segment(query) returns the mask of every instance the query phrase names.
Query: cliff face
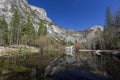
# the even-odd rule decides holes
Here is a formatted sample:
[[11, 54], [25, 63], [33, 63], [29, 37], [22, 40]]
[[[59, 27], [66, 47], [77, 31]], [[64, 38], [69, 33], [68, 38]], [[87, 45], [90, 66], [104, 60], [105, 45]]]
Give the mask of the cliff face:
[[1, 14], [0, 12], [0, 17], [5, 16], [7, 22], [9, 23], [11, 19], [11, 17], [12, 17], [15, 10], [19, 10], [18, 11], [22, 19], [20, 20], [25, 21], [28, 15], [29, 12], [31, 14], [31, 18], [34, 26], [36, 30], [37, 29], [38, 29], [39, 26], [38, 25], [40, 21], [41, 20], [45, 20], [49, 22], [50, 22], [52, 21], [48, 18], [46, 13], [44, 9], [35, 7], [28, 4], [26, 0], [4, 0], [0, 1], [0, 10]]
[[96, 31], [100, 29], [101, 31], [103, 30], [101, 26], [95, 26], [87, 30], [87, 34], [85, 29], [85, 31], [78, 32], [72, 31], [67, 31], [54, 24], [53, 23], [50, 18], [47, 17], [47, 14], [45, 10], [41, 8], [36, 7], [28, 4], [29, 3], [25, 0], [0, 0], [0, 18], [2, 18], [4, 16], [9, 25], [12, 16], [13, 16], [14, 11], [17, 10], [18, 10], [19, 13], [21, 17], [21, 22], [25, 22], [27, 17], [30, 12], [31, 16], [31, 19], [36, 31], [38, 30], [40, 21], [43, 21], [44, 22], [44, 26], [47, 27], [47, 30], [50, 36], [55, 39], [59, 41], [69, 42], [73, 42], [77, 41], [81, 43], [84, 42], [88, 41], [87, 40], [87, 38], [93, 38], [95, 35]]

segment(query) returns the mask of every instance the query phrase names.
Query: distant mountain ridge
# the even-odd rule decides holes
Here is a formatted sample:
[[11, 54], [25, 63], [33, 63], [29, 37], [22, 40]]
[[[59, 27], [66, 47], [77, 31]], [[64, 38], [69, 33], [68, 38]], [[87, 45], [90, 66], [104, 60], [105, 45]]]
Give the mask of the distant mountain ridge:
[[10, 21], [12, 16], [14, 12], [15, 9], [16, 11], [16, 8], [21, 16], [21, 22], [25, 22], [28, 14], [29, 12], [31, 15], [31, 19], [34, 27], [36, 31], [38, 30], [40, 21], [43, 21], [45, 27], [47, 27], [47, 30], [50, 36], [56, 40], [60, 41], [69, 42], [75, 43], [76, 41], [80, 43], [83, 43], [89, 41], [87, 40], [92, 40], [95, 36], [97, 31], [99, 30], [103, 31], [103, 27], [101, 26], [94, 26], [86, 30], [80, 31], [81, 32], [66, 30], [62, 28], [61, 28], [52, 22], [52, 21], [48, 16], [47, 18], [47, 14], [45, 10], [41, 8], [36, 7], [28, 4], [29, 3], [25, 0], [0, 0], [0, 17], [1, 19], [4, 15], [5, 17], [5, 18], [9, 25], [10, 23]]

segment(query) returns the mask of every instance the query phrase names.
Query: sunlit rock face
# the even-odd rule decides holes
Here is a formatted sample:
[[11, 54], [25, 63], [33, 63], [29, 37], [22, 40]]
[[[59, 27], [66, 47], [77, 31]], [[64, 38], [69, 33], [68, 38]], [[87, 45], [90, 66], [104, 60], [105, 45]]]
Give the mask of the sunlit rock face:
[[21, 18], [21, 22], [27, 21], [26, 20], [26, 19], [29, 13], [30, 15], [31, 13], [31, 18], [34, 26], [36, 30], [38, 29], [39, 25], [38, 25], [41, 20], [45, 20], [49, 22], [51, 22], [51, 21], [47, 16], [46, 11], [43, 9], [39, 8], [29, 5], [27, 1], [25, 0], [4, 0], [0, 1], [0, 10], [1, 14], [0, 12], [0, 17], [5, 16], [7, 22], [9, 23], [13, 14], [15, 10], [19, 10], [18, 11], [22, 19]]
[[[21, 17], [21, 23], [25, 23], [28, 15], [29, 14], [31, 15], [31, 19], [34, 27], [36, 31], [37, 31], [39, 27], [39, 23], [42, 21], [44, 22], [44, 26], [47, 27], [47, 30], [50, 36], [54, 39], [61, 42], [70, 42], [75, 43], [77, 41], [80, 43], [86, 42], [88, 37], [89, 35], [90, 37], [88, 38], [92, 38], [91, 36], [95, 37], [94, 36], [96, 31], [99, 29], [103, 30], [104, 29], [100, 26], [95, 26], [89, 29], [87, 29], [88, 32], [86, 33], [85, 31], [87, 30], [78, 32], [77, 31], [69, 30], [69, 31], [59, 27], [58, 25], [54, 24], [50, 18], [46, 16], [48, 15], [47, 14], [45, 10], [41, 8], [39, 8], [29, 4], [28, 3], [26, 0], [0, 0], [0, 19], [1, 17], [2, 19], [3, 15], [8, 23], [9, 24], [15, 10], [19, 10], [18, 11]], [[10, 25], [9, 26], [10, 28]]]

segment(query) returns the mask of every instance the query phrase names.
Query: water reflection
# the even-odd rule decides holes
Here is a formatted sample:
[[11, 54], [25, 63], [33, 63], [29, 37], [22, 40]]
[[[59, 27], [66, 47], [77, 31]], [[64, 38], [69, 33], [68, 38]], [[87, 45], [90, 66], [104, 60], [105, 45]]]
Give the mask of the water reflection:
[[102, 76], [96, 75], [96, 74], [85, 71], [81, 69], [76, 69], [72, 71], [65, 70], [67, 71], [65, 71], [60, 73], [53, 78], [55, 80], [106, 80], [109, 78]]
[[[45, 69], [49, 64], [53, 59], [54, 61], [54, 57], [46, 55], [34, 54], [30, 55], [28, 55], [22, 56], [24, 55], [18, 56], [10, 56], [12, 57], [5, 56], [0, 58], [0, 80], [44, 80], [44, 73]], [[116, 58], [111, 55], [105, 54], [98, 55], [91, 53], [82, 53], [78, 55], [76, 55], [77, 60], [83, 60], [84, 65], [78, 67], [78, 66], [73, 69], [77, 68], [88, 71], [101, 76], [110, 76], [108, 77], [112, 79], [110, 80], [120, 80], [120, 61], [116, 59]], [[70, 70], [70, 69], [73, 70], [72, 66], [68, 66], [70, 67], [66, 67]], [[48, 80], [52, 78], [50, 78], [45, 79]]]

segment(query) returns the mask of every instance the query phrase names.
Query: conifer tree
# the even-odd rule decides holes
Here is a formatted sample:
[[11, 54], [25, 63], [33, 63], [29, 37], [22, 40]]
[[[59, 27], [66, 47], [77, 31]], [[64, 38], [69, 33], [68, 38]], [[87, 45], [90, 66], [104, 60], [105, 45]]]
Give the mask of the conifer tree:
[[112, 16], [111, 11], [109, 5], [106, 9], [106, 26], [107, 28], [111, 26], [113, 21], [112, 20]]
[[21, 26], [20, 25], [20, 18], [19, 14], [17, 10], [16, 9], [11, 20], [11, 30], [10, 30], [12, 41], [14, 44], [18, 44], [19, 42], [19, 37], [20, 33], [19, 35], [20, 30], [19, 32]]
[[23, 29], [23, 33], [22, 40], [25, 41], [27, 42], [25, 43], [29, 43], [33, 41], [34, 41], [36, 34], [36, 33], [31, 20], [31, 15], [29, 14], [27, 18], [27, 22], [24, 27]]
[[43, 23], [41, 22], [40, 21], [38, 32], [38, 36], [39, 36], [43, 35], [44, 27]]
[[43, 35], [47, 35], [47, 27], [44, 27], [44, 31]]
[[38, 32], [38, 36], [44, 35], [44, 37], [47, 33], [47, 29], [43, 24], [43, 22], [40, 22]]
[[5, 17], [3, 17], [0, 21], [0, 37], [3, 43], [3, 45], [9, 44], [8, 43], [8, 25], [5, 19]]

